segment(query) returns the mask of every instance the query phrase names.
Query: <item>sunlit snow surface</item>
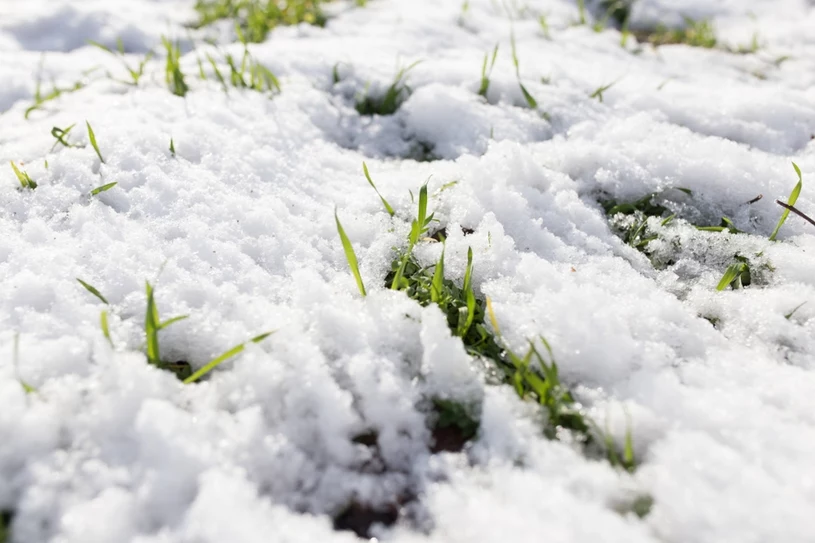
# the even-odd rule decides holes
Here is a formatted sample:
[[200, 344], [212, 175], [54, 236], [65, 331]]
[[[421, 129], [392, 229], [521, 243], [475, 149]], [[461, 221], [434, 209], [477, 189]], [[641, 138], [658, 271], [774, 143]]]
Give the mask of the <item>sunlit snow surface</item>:
[[[793, 215], [774, 244], [766, 240], [796, 179], [791, 160], [801, 166], [805, 183], [798, 207], [815, 212], [815, 7], [805, 0], [640, 0], [634, 21], [675, 23], [684, 15], [713, 18], [722, 43], [747, 46], [756, 32], [762, 48], [751, 56], [681, 46], [620, 48], [620, 33], [573, 26], [578, 10], [567, 0], [494, 1], [472, 0], [464, 18], [459, 0], [370, 0], [364, 9], [338, 4], [327, 27], [280, 28], [250, 51], [280, 78], [283, 92], [274, 99], [197, 80], [196, 51], [181, 60], [192, 89], [184, 100], [166, 90], [161, 53], [136, 89], [104, 78], [126, 76], [117, 59], [85, 43], [89, 38], [112, 46], [121, 37], [131, 60], [159, 47], [162, 34], [197, 43], [201, 52], [208, 32], [189, 32], [183, 25], [194, 19], [193, 0], [2, 0], [0, 7], [0, 270], [0, 509], [15, 511], [14, 538], [19, 543], [354, 541], [353, 533], [333, 531], [331, 519], [353, 500], [373, 505], [406, 502], [397, 525], [373, 531], [382, 539], [402, 542], [802, 542], [815, 540], [815, 229]], [[434, 307], [424, 308], [383, 286], [395, 246], [403, 244], [415, 206], [409, 194], [430, 177], [431, 208], [448, 230], [446, 274], [460, 279], [472, 246], [477, 292], [491, 297], [504, 335], [517, 349], [542, 333], [552, 345], [563, 376], [597, 420], [622, 441], [629, 423], [642, 464], [632, 476], [541, 435], [537, 411], [507, 387], [489, 385]], [[710, 236], [683, 224], [672, 230], [675, 264], [661, 271], [612, 233], [599, 200], [631, 200], [668, 186], [693, 190], [692, 211], [700, 222], [716, 225], [723, 214], [752, 236]], [[162, 316], [191, 315], [162, 332], [163, 355], [199, 366], [227, 348], [269, 329], [278, 332], [200, 385], [188, 386], [147, 364], [142, 353], [145, 280], [153, 281]], [[484, 404], [479, 436], [463, 453], [430, 454], [429, 398], [440, 397]], [[393, 118], [361, 118], [353, 108], [354, 95], [387, 86], [398, 68], [422, 59], [409, 76], [413, 93]], [[762, 253], [774, 268], [764, 283], [739, 291], [715, 291], [730, 256], [738, 251]], [[83, 79], [89, 86], [49, 104], [25, 120], [41, 61], [45, 91]], [[339, 243], [333, 216], [335, 205], [358, 254], [369, 296], [361, 300]], [[105, 163], [88, 147], [52, 149], [51, 129], [77, 123], [68, 140], [84, 145], [86, 119], [94, 128]], [[98, 287], [111, 303], [112, 351], [98, 327], [102, 305], [75, 281], [78, 277]], [[509, 39], [514, 29], [523, 81], [549, 119], [526, 108], [511, 61]], [[482, 58], [501, 43], [487, 101], [477, 96]], [[398, 216], [391, 220], [361, 173], [363, 160]], [[19, 162], [39, 185], [35, 191], [20, 191], [8, 161]], [[645, 519], [619, 512], [644, 494], [655, 502]], [[378, 457], [352, 437], [373, 430], [379, 434]], [[428, 243], [418, 251], [423, 261], [436, 260], [442, 247]], [[408, 160], [422, 144], [442, 161]], [[90, 199], [89, 190], [112, 181], [118, 186]], [[552, 39], [545, 39], [537, 20], [546, 14]], [[613, 82], [602, 103], [588, 95]], [[26, 396], [19, 379], [38, 389]]]

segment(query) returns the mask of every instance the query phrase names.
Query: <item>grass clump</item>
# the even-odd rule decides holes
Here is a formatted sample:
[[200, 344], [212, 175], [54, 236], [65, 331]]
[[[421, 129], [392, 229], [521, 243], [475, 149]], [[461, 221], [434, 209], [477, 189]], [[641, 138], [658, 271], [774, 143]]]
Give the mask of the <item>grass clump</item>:
[[490, 77], [496, 61], [499, 45], [496, 44], [491, 56], [487, 53], [484, 57], [481, 70], [481, 78], [478, 94], [486, 99], [490, 83]]
[[[250, 42], [257, 43], [264, 41], [271, 30], [280, 25], [291, 25], [306, 23], [322, 26], [328, 21], [320, 6], [328, 0], [289, 0], [282, 2], [275, 0], [197, 0], [195, 7], [199, 19], [190, 26], [194, 28], [201, 28], [220, 21], [227, 20], [233, 21], [237, 30]], [[363, 4], [358, 1], [358, 6]]]
[[77, 147], [76, 145], [69, 143], [66, 139], [71, 131], [75, 125], [75, 123], [66, 128], [52, 127], [51, 134], [56, 140], [51, 149], [52, 152], [55, 149], [57, 145], [62, 145], [67, 148]]
[[[613, 228], [625, 243], [642, 252], [646, 252], [648, 244], [659, 237], [653, 230], [648, 222], [653, 218], [660, 219], [660, 225], [665, 226], [671, 222], [675, 217], [663, 203], [659, 203], [657, 199], [665, 196], [662, 192], [654, 192], [632, 202], [619, 203], [612, 200], [603, 203], [604, 210], [609, 218]], [[678, 188], [678, 190], [686, 194], [692, 195], [688, 189]]]
[[[34, 97], [34, 103], [25, 110], [23, 118], [28, 119], [31, 113], [42, 108], [48, 103], [57, 99], [64, 94], [72, 93], [84, 88], [85, 84], [81, 81], [77, 81], [71, 86], [62, 88], [52, 81], [52, 87], [50, 91], [44, 92], [42, 86], [42, 80], [39, 75], [36, 82]], [[41, 64], [40, 71], [43, 69]]]
[[408, 66], [398, 70], [391, 84], [381, 96], [374, 96], [367, 90], [361, 98], [356, 102], [356, 110], [362, 115], [393, 115], [412, 92], [407, 83], [407, 78], [410, 71], [422, 61], [416, 61]]
[[[170, 325], [188, 318], [188, 314], [174, 317], [164, 321], [160, 320], [158, 308], [155, 299], [154, 287], [149, 282], [145, 282], [146, 300], [146, 306], [144, 322], [145, 340], [145, 352], [148, 363], [160, 369], [172, 372], [185, 384], [195, 383], [224, 362], [243, 352], [250, 343], [259, 343], [275, 332], [268, 332], [257, 336], [244, 343], [235, 346], [205, 364], [198, 370], [193, 372], [189, 363], [185, 361], [168, 362], [162, 359], [160, 352], [159, 332]], [[113, 349], [114, 344], [110, 333], [108, 319], [108, 310], [103, 310], [100, 315], [100, 324], [104, 336]], [[106, 305], [110, 306], [108, 301], [97, 288], [77, 277], [78, 282], [89, 292]]]
[[180, 66], [180, 62], [181, 52], [179, 43], [171, 41], [162, 35], [162, 43], [165, 49], [166, 54], [165, 69], [165, 81], [172, 93], [177, 96], [184, 97], [190, 89], [185, 80], [185, 76]]
[[114, 80], [127, 85], [138, 86], [147, 64], [153, 58], [153, 53], [149, 52], [141, 59], [135, 67], [131, 67], [125, 58], [125, 54], [124, 45], [121, 38], [117, 38], [117, 47], [115, 51], [108, 47], [96, 41], [89, 40], [89, 44], [102, 50], [110, 54], [119, 59], [130, 77], [130, 80], [116, 79], [108, 72], [108, 77]]
[[245, 45], [240, 62], [230, 54], [226, 54], [224, 58], [229, 70], [228, 78], [224, 76], [215, 60], [211, 55], [207, 54], [207, 58], [212, 68], [215, 76], [227, 94], [230, 86], [239, 89], [246, 89], [261, 92], [277, 93], [281, 89], [279, 81], [273, 72], [255, 60], [250, 54], [248, 49]]
[[655, 46], [678, 44], [683, 44], [691, 46], [711, 49], [717, 46], [718, 42], [712, 22], [705, 20], [696, 20], [685, 16], [685, 26], [681, 28], [669, 28], [661, 25], [649, 30], [637, 30], [633, 32], [639, 41], [650, 43]]
[[23, 170], [19, 169], [17, 165], [12, 161], [10, 162], [11, 167], [20, 184], [22, 189], [28, 189], [33, 190], [37, 188], [38, 184], [32, 179], [28, 173]]

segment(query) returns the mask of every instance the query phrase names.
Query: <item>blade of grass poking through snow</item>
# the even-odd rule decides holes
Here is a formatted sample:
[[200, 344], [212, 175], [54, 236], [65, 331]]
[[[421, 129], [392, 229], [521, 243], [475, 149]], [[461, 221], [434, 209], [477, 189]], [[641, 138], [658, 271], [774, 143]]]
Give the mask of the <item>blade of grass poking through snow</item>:
[[104, 336], [113, 349], [114, 345], [110, 334], [108, 320], [108, 312], [104, 309], [100, 314], [100, 326], [102, 330]]
[[353, 247], [340, 222], [336, 208], [335, 209], [335, 219], [337, 228], [345, 254], [347, 260], [350, 268], [354, 276], [359, 290], [362, 296], [366, 296], [366, 292], [362, 278], [360, 273], [357, 259]]
[[485, 54], [482, 66], [481, 75], [481, 82], [478, 94], [483, 97], [486, 98], [490, 83], [490, 76], [496, 61], [499, 46], [497, 43], [492, 54], [491, 61], [489, 54]]
[[364, 174], [367, 180], [372, 187], [380, 198], [382, 203], [387, 211], [391, 217], [395, 215], [395, 211], [387, 201], [380, 193], [372, 180], [366, 163], [363, 161], [363, 168]]
[[[790, 194], [787, 204], [790, 206], [794, 206], [799, 196], [802, 189], [802, 174], [800, 169], [797, 164], [793, 162], [792, 165], [798, 177], [798, 182]], [[788, 217], [790, 212], [789, 209], [785, 209], [778, 223], [769, 238], [770, 241], [775, 241], [779, 231]]]
[[51, 135], [57, 140], [52, 146], [51, 151], [55, 149], [57, 145], [61, 144], [67, 148], [75, 147], [75, 146], [66, 141], [67, 136], [75, 125], [74, 123], [66, 128], [53, 127], [51, 131]]
[[426, 230], [429, 223], [432, 219], [432, 215], [428, 218], [426, 214], [428, 197], [427, 190], [427, 182], [420, 189], [417, 218], [412, 223], [409, 238], [408, 248], [403, 255], [400, 263], [394, 276], [391, 286], [391, 290], [397, 290], [404, 286], [404, 273], [411, 256], [413, 249], [420, 238], [421, 234]]
[[101, 163], [106, 163], [99, 149], [95, 134], [91, 126], [87, 120], [86, 123], [89, 140], [94, 150], [99, 158]]
[[96, 297], [105, 304], [109, 306], [109, 303], [105, 297], [100, 293], [100, 291], [93, 286], [78, 278], [77, 280], [85, 289]]
[[180, 66], [180, 58], [181, 54], [179, 45], [162, 36], [162, 42], [166, 52], [165, 75], [165, 80], [172, 93], [177, 96], [184, 97], [190, 89], [185, 81], [183, 73]]
[[793, 309], [793, 310], [786, 314], [784, 316], [786, 320], [790, 320], [793, 315], [804, 305], [808, 302], [805, 301], [800, 304]]
[[735, 262], [729, 266], [717, 286], [717, 291], [722, 291], [732, 284], [738, 284], [741, 274], [747, 270], [747, 265], [743, 262]]
[[118, 184], [117, 182], [113, 182], [98, 187], [93, 189], [90, 193], [91, 197], [101, 193], [106, 191], [112, 188]]
[[532, 109], [537, 109], [538, 104], [534, 97], [531, 95], [522, 83], [519, 68], [519, 59], [518, 59], [514, 34], [513, 32], [511, 35], [511, 48], [513, 63], [515, 68], [517, 80], [521, 91], [528, 105]]
[[176, 153], [175, 147], [173, 138], [171, 136], [169, 149], [170, 151], [172, 156], [175, 157]]
[[31, 178], [27, 172], [20, 170], [12, 160], [10, 163], [15, 175], [23, 188], [27, 188], [32, 190], [37, 188], [38, 184]]
[[438, 304], [444, 312], [446, 308], [442, 306], [442, 296], [444, 292], [444, 259], [446, 247], [443, 247], [439, 261], [437, 262], [431, 284], [431, 302]]
[[155, 304], [153, 286], [148, 282], [146, 282], [146, 296], [147, 300], [145, 318], [145, 328], [148, 363], [155, 365], [160, 365], [160, 353], [158, 340], [159, 318], [157, 308]]
[[201, 368], [190, 376], [183, 380], [183, 384], [190, 384], [195, 382], [205, 375], [210, 372], [220, 364], [244, 351], [246, 347], [249, 343], [259, 343], [274, 333], [274, 331], [259, 335], [244, 343], [238, 345], [226, 351], [211, 361], [206, 364]]
[[472, 259], [472, 249], [468, 247], [468, 261], [462, 290], [465, 294], [466, 308], [460, 308], [459, 313], [456, 335], [460, 337], [464, 337], [472, 324], [475, 315], [476, 301], [472, 285], [472, 272], [473, 268]]

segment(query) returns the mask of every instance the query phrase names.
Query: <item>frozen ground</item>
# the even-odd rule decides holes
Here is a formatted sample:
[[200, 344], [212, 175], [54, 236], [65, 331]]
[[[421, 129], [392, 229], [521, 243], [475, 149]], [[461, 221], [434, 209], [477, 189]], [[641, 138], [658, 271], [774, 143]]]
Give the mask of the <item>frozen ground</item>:
[[[681, 22], [681, 16], [712, 17], [721, 41], [736, 48], [758, 35], [760, 49], [745, 55], [681, 45], [622, 49], [619, 32], [573, 25], [578, 9], [568, 0], [472, 1], [463, 16], [460, 1], [370, 0], [364, 9], [338, 4], [327, 27], [280, 27], [251, 52], [280, 78], [282, 93], [274, 98], [199, 81], [194, 52], [181, 58], [192, 90], [182, 99], [166, 88], [160, 52], [137, 89], [104, 78], [125, 76], [117, 59], [85, 43], [90, 38], [112, 46], [120, 36], [131, 58], [160, 47], [161, 34], [202, 43], [208, 31], [189, 33], [182, 25], [195, 17], [192, 0], [4, 0], [0, 5], [0, 444], [0, 510], [14, 513], [13, 538], [18, 543], [354, 541], [353, 532], [333, 530], [332, 520], [351, 504], [372, 509], [401, 508], [397, 524], [372, 528], [379, 539], [403, 542], [802, 542], [815, 540], [815, 272], [815, 228], [791, 216], [775, 244], [766, 240], [796, 179], [790, 161], [802, 167], [805, 185], [797, 206], [813, 212], [815, 163], [815, 6], [804, 0], [640, 0], [634, 22]], [[409, 197], [430, 176], [431, 207], [448, 232], [446, 274], [461, 279], [468, 246], [474, 249], [476, 291], [491, 298], [504, 335], [515, 348], [543, 333], [552, 345], [562, 374], [593, 417], [621, 442], [629, 427], [641, 465], [630, 475], [565, 443], [543, 438], [536, 409], [506, 386], [489, 385], [435, 307], [423, 307], [383, 285], [396, 246], [402, 246], [415, 206]], [[666, 265], [657, 267], [614, 234], [599, 202], [632, 200], [670, 186], [693, 190], [681, 214], [701, 224], [717, 224], [724, 214], [748, 235], [700, 233], [680, 220], [653, 248]], [[163, 354], [199, 366], [223, 350], [266, 330], [278, 332], [198, 385], [183, 385], [171, 374], [147, 365], [143, 352], [144, 280], [154, 281], [161, 315], [191, 315], [161, 332]], [[435, 396], [481, 406], [479, 435], [460, 452], [432, 454], [429, 400]], [[387, 86], [398, 67], [422, 59], [409, 75], [413, 93], [393, 117], [362, 117], [352, 108], [355, 93]], [[763, 255], [764, 274], [745, 290], [714, 289], [735, 252]], [[333, 223], [335, 205], [358, 254], [369, 296], [359, 297]], [[44, 86], [90, 83], [25, 118], [41, 61]], [[52, 149], [51, 128], [77, 124], [68, 141], [84, 145], [86, 119], [94, 128], [105, 165], [89, 147]], [[112, 350], [98, 326], [102, 304], [78, 285], [77, 276], [98, 287], [111, 303]], [[487, 101], [476, 96], [483, 54], [501, 43]], [[515, 78], [508, 42], [514, 29], [523, 84], [537, 100], [540, 112], [527, 109]], [[397, 213], [391, 220], [362, 175], [362, 160]], [[11, 159], [40, 184], [36, 190], [19, 190]], [[654, 500], [644, 519], [625, 511], [643, 495]], [[429, 262], [441, 247], [426, 242], [418, 252]], [[112, 181], [119, 185], [91, 198], [90, 189]], [[417, 149], [431, 150], [433, 161], [412, 161]], [[613, 81], [602, 102], [588, 95]], [[536, 20], [547, 16], [549, 40]]]

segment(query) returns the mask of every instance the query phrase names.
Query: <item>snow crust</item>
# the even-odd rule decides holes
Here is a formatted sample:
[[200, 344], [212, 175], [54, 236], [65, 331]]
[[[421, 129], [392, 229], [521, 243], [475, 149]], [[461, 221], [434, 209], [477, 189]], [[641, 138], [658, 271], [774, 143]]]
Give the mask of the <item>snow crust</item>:
[[[193, 1], [5, 0], [0, 8], [0, 335], [0, 510], [14, 510], [14, 542], [33, 543], [287, 541], [355, 541], [353, 533], [333, 530], [331, 520], [353, 500], [379, 507], [405, 502], [398, 524], [374, 529], [378, 538], [392, 541], [721, 542], [813, 541], [815, 499], [815, 230], [797, 217], [789, 218], [776, 244], [766, 240], [795, 181], [791, 160], [804, 172], [799, 208], [815, 212], [811, 181], [815, 176], [815, 7], [805, 0], [640, 0], [633, 22], [677, 23], [683, 16], [712, 17], [721, 41], [738, 47], [758, 35], [759, 52], [746, 55], [683, 46], [621, 48], [619, 31], [576, 26], [577, 8], [567, 0], [471, 1], [464, 15], [459, 1], [371, 0], [362, 10], [340, 3], [326, 28], [281, 27], [250, 51], [280, 78], [283, 91], [274, 98], [199, 81], [189, 38], [201, 47], [207, 31], [190, 32], [182, 25], [194, 19]], [[504, 336], [518, 349], [542, 333], [551, 343], [564, 380], [620, 443], [629, 427], [642, 464], [633, 476], [542, 435], [537, 411], [506, 387], [487, 384], [483, 372], [448, 330], [441, 312], [383, 288], [395, 247], [403, 244], [415, 206], [409, 194], [430, 177], [431, 208], [448, 230], [446, 274], [461, 279], [469, 246], [474, 252], [476, 290], [491, 297]], [[613, 234], [599, 200], [628, 201], [672, 186], [694, 191], [683, 216], [712, 225], [727, 215], [746, 235], [700, 233], [681, 220], [654, 251], [672, 264], [660, 270]], [[262, 331], [278, 331], [199, 385], [187, 386], [147, 364], [143, 352], [144, 280], [154, 282], [161, 315], [191, 315], [161, 332], [163, 354], [196, 366]], [[106, 70], [123, 76], [119, 61], [85, 42], [123, 40], [129, 59], [159, 47], [161, 34], [181, 38], [188, 53], [181, 59], [193, 90], [183, 99], [166, 89], [160, 59], [149, 65], [144, 84], [134, 89], [99, 76]], [[429, 401], [436, 396], [481, 406], [480, 435], [462, 453], [430, 454]], [[353, 108], [354, 96], [366, 88], [385, 89], [398, 69], [418, 60], [408, 79], [413, 92], [393, 117], [361, 117]], [[760, 254], [772, 270], [749, 289], [719, 292], [714, 288], [735, 252]], [[39, 62], [44, 80], [66, 86], [84, 78], [90, 85], [22, 118], [33, 97]], [[369, 296], [361, 300], [335, 231], [335, 205], [358, 254]], [[105, 164], [88, 147], [52, 149], [51, 127], [77, 124], [70, 141], [86, 145], [85, 120], [93, 125]], [[97, 287], [111, 303], [112, 350], [97, 325], [102, 305], [76, 283], [77, 276]], [[523, 81], [547, 115], [527, 109], [510, 59], [510, 32], [515, 36]], [[497, 42], [500, 49], [486, 101], [477, 96], [481, 61]], [[391, 220], [362, 175], [362, 160], [398, 214]], [[8, 161], [20, 162], [40, 187], [20, 191]], [[641, 519], [627, 510], [640, 495], [653, 498], [651, 513]], [[367, 431], [378, 434], [378, 452], [353, 439]], [[418, 255], [430, 263], [442, 248], [428, 243]], [[117, 187], [90, 199], [89, 190], [115, 180]], [[414, 161], [421, 148], [431, 149], [433, 161]], [[601, 102], [588, 95], [612, 81]], [[544, 37], [537, 18], [546, 15], [551, 37]], [[21, 380], [38, 389], [26, 395]]]

